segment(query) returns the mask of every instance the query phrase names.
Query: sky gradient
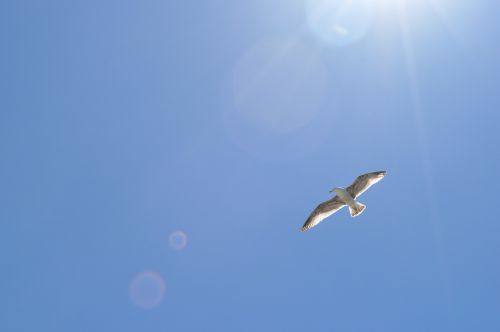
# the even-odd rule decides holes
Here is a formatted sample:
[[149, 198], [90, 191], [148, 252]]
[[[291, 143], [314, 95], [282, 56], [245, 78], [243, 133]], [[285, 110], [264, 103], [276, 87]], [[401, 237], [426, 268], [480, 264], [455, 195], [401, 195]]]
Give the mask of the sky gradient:
[[[174, 1], [17, 0], [0, 3], [0, 94], [0, 245], [1, 269], [0, 330], [11, 332], [38, 331], [340, 331], [476, 331], [500, 331], [500, 225], [497, 213], [500, 160], [500, 49], [498, 41], [500, 3], [492, 1], [410, 0], [355, 1], [349, 6], [339, 0]], [[305, 234], [298, 231], [309, 214], [337, 186], [347, 187], [358, 174], [387, 169], [386, 177], [359, 198], [367, 207], [362, 215], [352, 220], [345, 208]]]

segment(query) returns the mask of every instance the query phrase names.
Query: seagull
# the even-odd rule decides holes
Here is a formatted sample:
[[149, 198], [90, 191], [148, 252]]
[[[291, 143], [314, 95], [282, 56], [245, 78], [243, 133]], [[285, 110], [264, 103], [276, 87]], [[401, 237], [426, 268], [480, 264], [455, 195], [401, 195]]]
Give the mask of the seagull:
[[302, 227], [300, 231], [306, 231], [312, 228], [331, 215], [347, 205], [349, 208], [350, 213], [352, 217], [356, 217], [362, 213], [366, 207], [365, 205], [360, 203], [355, 200], [358, 197], [374, 184], [380, 181], [385, 175], [387, 171], [379, 171], [368, 173], [358, 176], [354, 182], [350, 186], [345, 189], [338, 187], [329, 191], [331, 192], [335, 192], [336, 196], [318, 205], [310, 215]]

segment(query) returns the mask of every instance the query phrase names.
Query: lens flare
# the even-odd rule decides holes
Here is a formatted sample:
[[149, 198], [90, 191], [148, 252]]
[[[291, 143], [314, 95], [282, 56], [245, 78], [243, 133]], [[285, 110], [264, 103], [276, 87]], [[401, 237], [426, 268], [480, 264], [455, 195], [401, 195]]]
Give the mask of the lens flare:
[[158, 272], [146, 271], [138, 274], [132, 280], [129, 287], [129, 295], [132, 303], [144, 309], [151, 309], [159, 305], [163, 299], [165, 291], [165, 282]]
[[307, 21], [309, 28], [316, 37], [324, 43], [339, 46], [345, 46], [357, 42], [367, 34], [372, 26], [374, 15], [374, 0], [310, 0], [306, 2]]
[[296, 131], [310, 123], [318, 114], [325, 95], [327, 82], [327, 68], [323, 63], [317, 47], [312, 47], [300, 39], [291, 37], [282, 39], [276, 38], [263, 39], [245, 52], [234, 67], [232, 80], [233, 88], [233, 102], [240, 115], [253, 124], [270, 133], [285, 134]]
[[184, 232], [180, 231], [175, 231], [170, 234], [169, 239], [169, 244], [172, 249], [177, 250], [181, 250], [185, 248], [187, 244], [187, 236]]
[[[321, 53], [321, 47], [301, 35], [281, 37], [267, 37], [260, 40], [246, 51], [235, 64], [233, 72], [224, 81], [222, 87], [222, 119], [228, 140], [252, 157], [272, 162], [290, 161], [310, 154], [320, 147], [330, 132], [329, 128], [332, 118], [336, 114], [330, 110], [335, 107], [336, 91], [329, 88], [329, 72]], [[324, 107], [327, 100], [330, 104], [327, 112]]]

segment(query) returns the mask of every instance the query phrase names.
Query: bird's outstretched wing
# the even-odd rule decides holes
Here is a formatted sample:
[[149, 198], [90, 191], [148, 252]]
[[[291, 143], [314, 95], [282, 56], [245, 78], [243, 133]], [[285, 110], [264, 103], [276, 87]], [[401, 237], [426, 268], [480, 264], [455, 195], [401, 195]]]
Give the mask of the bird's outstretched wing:
[[380, 181], [385, 175], [387, 171], [379, 171], [377, 172], [373, 172], [362, 175], [357, 177], [356, 180], [345, 190], [355, 199], [358, 197], [369, 188], [374, 184]]
[[318, 205], [310, 215], [302, 227], [300, 231], [306, 231], [320, 223], [323, 220], [343, 207], [345, 204], [337, 195], [335, 197]]

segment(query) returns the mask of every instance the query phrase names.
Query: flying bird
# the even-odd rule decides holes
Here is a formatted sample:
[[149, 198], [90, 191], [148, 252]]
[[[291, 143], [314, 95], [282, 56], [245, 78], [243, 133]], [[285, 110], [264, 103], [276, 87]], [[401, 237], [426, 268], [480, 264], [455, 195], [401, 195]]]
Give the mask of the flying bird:
[[309, 230], [331, 215], [347, 205], [349, 208], [350, 213], [352, 217], [356, 217], [362, 213], [366, 207], [365, 205], [360, 203], [355, 200], [358, 197], [374, 184], [380, 181], [385, 175], [387, 171], [379, 171], [365, 174], [358, 176], [354, 182], [350, 186], [345, 189], [338, 187], [331, 190], [330, 192], [335, 192], [336, 196], [318, 205], [310, 215], [300, 230], [304, 231]]

